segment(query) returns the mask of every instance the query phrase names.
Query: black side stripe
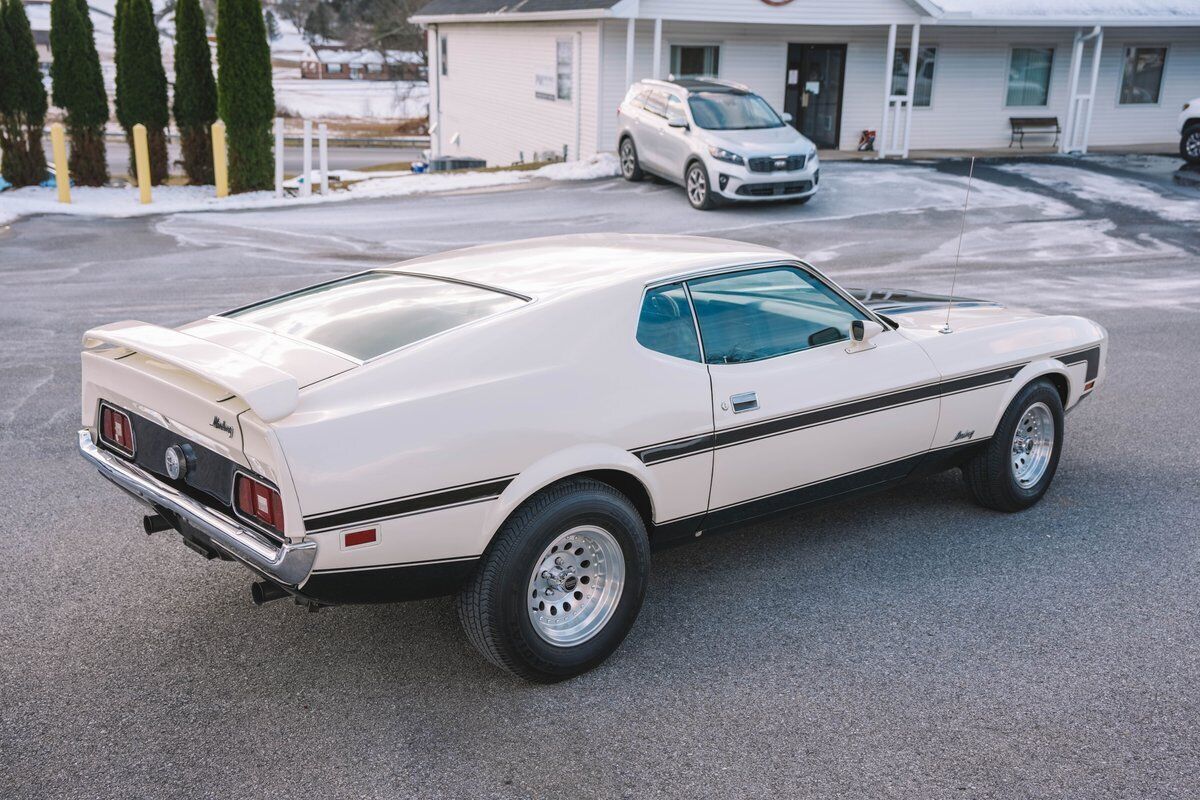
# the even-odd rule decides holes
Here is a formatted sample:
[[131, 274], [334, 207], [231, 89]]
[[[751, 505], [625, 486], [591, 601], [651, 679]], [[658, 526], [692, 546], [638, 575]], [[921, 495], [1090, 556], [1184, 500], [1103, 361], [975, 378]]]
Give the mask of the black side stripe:
[[321, 574], [355, 572], [363, 572], [402, 567], [408, 567], [433, 564], [444, 564], [467, 561], [479, 561], [480, 555], [472, 555], [447, 558], [377, 564], [355, 567], [333, 568], [313, 570], [313, 574]]
[[1093, 380], [1097, 377], [1099, 370], [1100, 348], [1098, 345], [1093, 347], [1058, 356], [1058, 360], [1069, 366], [1083, 362], [1087, 362], [1085, 381], [1089, 381]]
[[358, 524], [365, 522], [426, 512], [491, 500], [499, 496], [516, 476], [508, 476], [479, 483], [449, 488], [419, 495], [402, 497], [369, 505], [324, 513], [304, 518], [306, 533]]
[[646, 464], [656, 464], [700, 453], [714, 448], [721, 448], [888, 409], [1010, 381], [1026, 364], [1022, 363], [994, 370], [942, 381], [786, 416], [748, 424], [739, 427], [635, 449], [631, 451]]

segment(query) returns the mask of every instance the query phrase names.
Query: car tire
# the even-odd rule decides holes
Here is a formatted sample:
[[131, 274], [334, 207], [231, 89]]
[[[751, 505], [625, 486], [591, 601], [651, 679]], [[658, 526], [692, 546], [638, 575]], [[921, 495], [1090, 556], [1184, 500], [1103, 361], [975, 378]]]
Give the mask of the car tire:
[[690, 205], [699, 210], [710, 210], [716, 206], [716, 198], [713, 192], [707, 171], [703, 163], [699, 161], [693, 161], [686, 167], [684, 186]]
[[636, 146], [631, 137], [626, 136], [621, 142], [619, 148], [619, 157], [622, 176], [627, 182], [640, 182], [645, 177], [645, 173], [641, 169]]
[[501, 527], [457, 601], [458, 614], [470, 642], [493, 664], [521, 678], [540, 683], [555, 683], [590, 670], [610, 656], [628, 634], [640, 610], [649, 576], [649, 543], [642, 517], [627, 497], [607, 484], [591, 479], [569, 479], [543, 490], [521, 505]]
[[1200, 124], [1193, 124], [1184, 129], [1180, 144], [1180, 154], [1188, 163], [1195, 164], [1200, 164]]
[[1048, 380], [1037, 380], [1024, 387], [1009, 405], [990, 441], [962, 467], [963, 476], [973, 498], [979, 505], [999, 511], [1012, 512], [1024, 510], [1036, 504], [1047, 491], [1054, 477], [1062, 450], [1064, 423], [1062, 400], [1057, 389]]

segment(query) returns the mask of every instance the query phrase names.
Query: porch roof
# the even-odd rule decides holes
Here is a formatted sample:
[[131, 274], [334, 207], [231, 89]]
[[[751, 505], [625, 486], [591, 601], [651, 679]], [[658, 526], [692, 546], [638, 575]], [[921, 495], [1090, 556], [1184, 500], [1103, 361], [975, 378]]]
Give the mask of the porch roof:
[[[1200, 25], [1200, 0], [903, 0], [898, 6], [907, 5], [921, 15], [923, 23], [947, 25], [1113, 25], [1136, 26], [1172, 25]], [[462, 21], [529, 21], [610, 17], [639, 17], [638, 3], [627, 0], [430, 0], [411, 20], [420, 24]], [[876, 24], [887, 24], [898, 21], [881, 17]], [[699, 19], [694, 12], [685, 16], [691, 20]]]

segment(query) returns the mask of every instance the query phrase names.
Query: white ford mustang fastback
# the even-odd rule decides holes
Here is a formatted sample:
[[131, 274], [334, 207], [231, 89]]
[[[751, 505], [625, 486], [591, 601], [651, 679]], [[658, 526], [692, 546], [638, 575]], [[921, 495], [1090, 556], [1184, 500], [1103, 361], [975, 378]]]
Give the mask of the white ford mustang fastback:
[[117, 322], [85, 334], [80, 451], [104, 476], [150, 506], [146, 531], [174, 530], [205, 557], [238, 560], [260, 576], [252, 591], [257, 602], [290, 596], [309, 607], [457, 594], [461, 620], [473, 644], [494, 663], [530, 680], [557, 681], [597, 665], [619, 645], [638, 613], [649, 578], [649, 549], [758, 517], [960, 466], [974, 499], [989, 508], [1015, 512], [1035, 504], [1049, 488], [1062, 452], [1065, 415], [1103, 379], [1107, 336], [1098, 324], [1075, 316], [1042, 316], [977, 301], [956, 300], [945, 332], [946, 298], [887, 292], [847, 292], [786, 252], [736, 242], [690, 237], [598, 235], [550, 238], [460, 250], [341, 278], [170, 329], [139, 322]]

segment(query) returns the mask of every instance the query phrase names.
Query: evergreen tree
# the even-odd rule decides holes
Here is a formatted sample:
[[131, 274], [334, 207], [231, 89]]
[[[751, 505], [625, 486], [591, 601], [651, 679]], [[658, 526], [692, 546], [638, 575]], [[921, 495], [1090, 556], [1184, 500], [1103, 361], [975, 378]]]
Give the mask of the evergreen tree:
[[[146, 127], [151, 183], [159, 186], [168, 178], [168, 159], [166, 130], [169, 120], [166, 76], [163, 67], [158, 31], [155, 25], [150, 0], [118, 0], [118, 11], [120, 15], [120, 37], [117, 43], [117, 105], [118, 120], [126, 130], [127, 138], [131, 143], [133, 126], [140, 123]], [[136, 178], [136, 160], [134, 164], [130, 176]]]
[[43, 85], [35, 43], [22, 0], [0, 0], [0, 148], [3, 152], [0, 162], [0, 172], [6, 180], [17, 187], [37, 184], [44, 178], [46, 162], [42, 144], [42, 134], [47, 107], [47, 99]]
[[108, 178], [104, 137], [104, 127], [109, 117], [109, 108], [86, 0], [51, 0], [51, 21], [50, 42], [53, 59], [51, 69], [53, 103], [65, 112], [67, 129], [71, 139], [69, 166], [71, 176], [77, 184], [88, 186], [102, 186]]
[[272, 186], [274, 173], [272, 150], [271, 126], [275, 111], [269, 48], [259, 0], [218, 0], [217, 26], [218, 94], [219, 114], [226, 124], [228, 137], [230, 190], [234, 192], [268, 189]]
[[122, 30], [128, 7], [128, 0], [116, 0], [113, 27], [113, 40], [115, 45], [114, 62], [115, 71], [114, 90], [114, 110], [117, 121], [125, 132], [128, 155], [128, 174], [133, 177], [136, 172], [136, 160], [134, 143], [131, 132], [134, 122], [130, 121], [123, 107], [126, 91], [123, 86], [123, 80], [129, 72], [123, 63], [126, 50], [121, 45]]
[[264, 22], [269, 41], [276, 41], [281, 38], [281, 34], [277, 20], [273, 12], [268, 8], [264, 13]]
[[191, 184], [212, 184], [214, 180], [210, 129], [217, 116], [217, 91], [212, 72], [210, 47], [207, 39], [205, 18], [199, 0], [178, 0], [175, 10], [176, 33], [175, 42], [175, 78], [173, 104], [174, 118], [181, 137], [184, 169]]

